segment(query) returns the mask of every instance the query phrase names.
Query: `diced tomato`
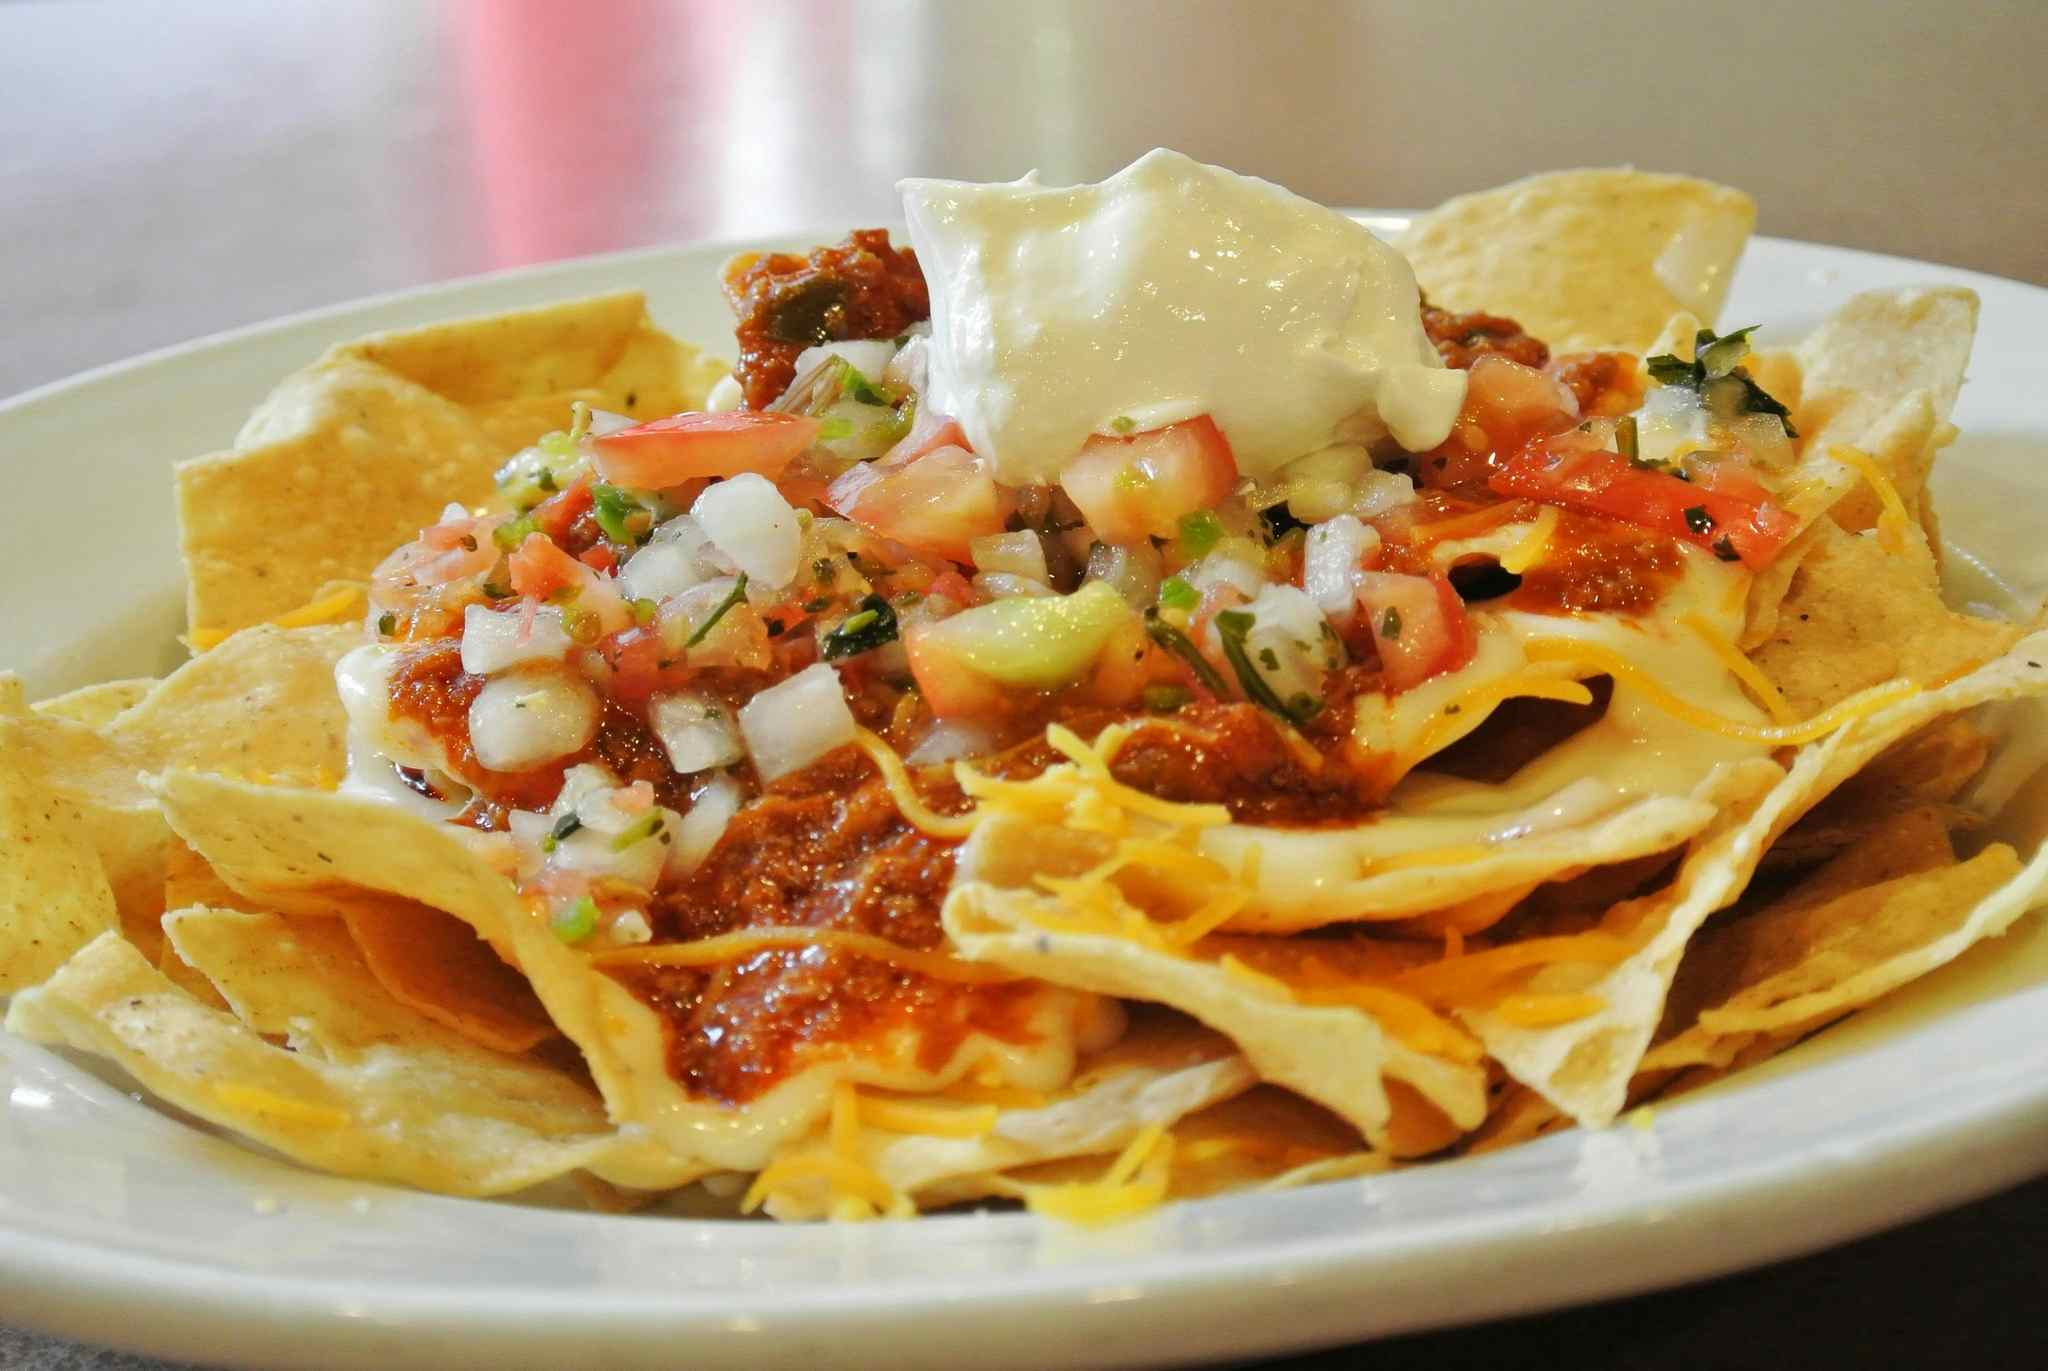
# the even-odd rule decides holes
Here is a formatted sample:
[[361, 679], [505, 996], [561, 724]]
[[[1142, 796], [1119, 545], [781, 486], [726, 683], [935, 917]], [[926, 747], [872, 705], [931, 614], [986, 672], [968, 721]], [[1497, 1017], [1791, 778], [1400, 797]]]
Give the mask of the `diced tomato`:
[[925, 701], [935, 715], [944, 719], [964, 716], [985, 718], [1000, 714], [1007, 704], [1004, 688], [969, 667], [944, 636], [933, 634], [939, 624], [918, 624], [907, 629], [903, 640], [911, 672]]
[[1361, 574], [1357, 597], [1380, 658], [1386, 687], [1391, 691], [1405, 690], [1443, 672], [1455, 670], [1469, 662], [1476, 647], [1476, 636], [1460, 598], [1445, 576], [1370, 572]]
[[617, 571], [617, 556], [609, 545], [600, 543], [578, 554], [577, 560], [602, 574], [611, 575]]
[[701, 477], [726, 477], [751, 472], [773, 479], [816, 439], [820, 424], [816, 419], [782, 412], [738, 410], [721, 413], [684, 413], [593, 439], [594, 465], [606, 481], [639, 489], [664, 489]]
[[521, 595], [543, 600], [563, 588], [581, 588], [590, 582], [594, 575], [592, 569], [577, 561], [541, 533], [531, 533], [508, 559], [508, 566], [514, 590]]
[[536, 527], [550, 539], [559, 542], [565, 539], [571, 526], [594, 506], [594, 498], [589, 477], [584, 477], [535, 506], [530, 513]]
[[600, 653], [615, 673], [608, 687], [611, 694], [626, 701], [641, 701], [663, 691], [678, 689], [687, 683], [691, 674], [689, 666], [668, 651], [656, 626], [630, 628], [613, 636], [600, 645]]
[[1753, 571], [1769, 564], [1798, 528], [1797, 518], [1776, 504], [1755, 480], [1726, 464], [1702, 469], [1703, 479], [1696, 484], [1659, 471], [1632, 466], [1626, 458], [1599, 445], [1591, 436], [1573, 431], [1535, 442], [1509, 460], [1488, 482], [1496, 493], [1523, 496], [1547, 503], [1602, 514], [1709, 548], [1724, 560], [1740, 560]]
[[1485, 481], [1492, 471], [1534, 439], [1576, 427], [1580, 417], [1576, 396], [1568, 386], [1542, 371], [1490, 353], [1477, 359], [1469, 370], [1466, 400], [1446, 442], [1416, 462], [1418, 483], [1430, 488], [1453, 489]]
[[971, 450], [971, 445], [960, 425], [952, 417], [920, 409], [915, 416], [909, 433], [885, 454], [883, 460], [905, 463], [944, 447], [950, 446]]
[[1239, 476], [1233, 453], [1222, 432], [1208, 416], [1125, 437], [1093, 436], [1065, 469], [1060, 484], [1101, 541], [1132, 546], [1151, 537], [1174, 537], [1182, 516], [1212, 507], [1229, 495]]
[[970, 544], [974, 538], [1002, 532], [1008, 510], [1003, 496], [983, 461], [960, 447], [948, 446], [903, 461], [893, 456], [854, 467], [833, 481], [827, 495], [828, 506], [873, 532], [917, 550], [965, 563], [971, 561]]

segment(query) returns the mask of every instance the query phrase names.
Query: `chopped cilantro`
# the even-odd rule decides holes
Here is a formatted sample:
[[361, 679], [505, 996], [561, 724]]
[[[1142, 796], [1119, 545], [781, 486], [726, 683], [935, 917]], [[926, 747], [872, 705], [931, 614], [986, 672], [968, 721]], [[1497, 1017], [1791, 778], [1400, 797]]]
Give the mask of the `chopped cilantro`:
[[1639, 461], [1638, 423], [1635, 415], [1629, 415], [1620, 420], [1615, 427], [1615, 438], [1617, 451], [1633, 463]]
[[899, 626], [895, 609], [881, 596], [872, 593], [862, 600], [856, 610], [821, 639], [820, 654], [825, 661], [835, 661], [877, 649], [898, 638]]
[[1179, 539], [1182, 550], [1189, 559], [1199, 558], [1213, 549], [1225, 534], [1222, 523], [1213, 511], [1204, 510], [1182, 516], [1179, 522]]
[[1748, 413], [1770, 414], [1780, 419], [1788, 437], [1798, 437], [1787, 408], [1759, 386], [1739, 362], [1748, 353], [1748, 336], [1757, 326], [1753, 325], [1721, 337], [1702, 327], [1696, 334], [1695, 356], [1689, 363], [1670, 353], [1649, 357], [1645, 364], [1650, 377], [1660, 384], [1682, 386], [1696, 391], [1718, 417], [1725, 419]]
[[632, 546], [645, 541], [652, 526], [652, 516], [635, 496], [618, 486], [600, 482], [592, 484], [593, 517], [608, 540], [617, 544]]
[[1403, 628], [1402, 617], [1397, 609], [1390, 607], [1382, 612], [1378, 626], [1380, 636], [1390, 641], [1398, 640]]
[[1153, 684], [1145, 687], [1142, 692], [1142, 700], [1145, 708], [1153, 712], [1166, 713], [1176, 712], [1191, 701], [1193, 695], [1186, 687], [1175, 684]]
[[694, 647], [701, 643], [730, 610], [744, 599], [748, 578], [743, 571], [738, 576], [732, 590], [685, 642], [685, 648]]
[[581, 828], [583, 823], [573, 810], [559, 817], [549, 831], [543, 838], [540, 845], [544, 853], [553, 853], [559, 844]]
[[1256, 622], [1252, 614], [1239, 610], [1226, 610], [1216, 615], [1214, 623], [1225, 658], [1231, 665], [1248, 700], [1292, 723], [1302, 723], [1319, 711], [1322, 705], [1303, 693], [1288, 700], [1282, 700], [1253, 664], [1246, 650], [1246, 637]]
[[817, 437], [824, 441], [835, 441], [852, 437], [854, 430], [852, 421], [843, 417], [832, 417], [820, 421]]
[[1724, 534], [1712, 544], [1712, 550], [1717, 558], [1725, 562], [1732, 562], [1740, 560], [1740, 555], [1736, 550], [1729, 535]]
[[610, 845], [613, 852], [621, 852], [644, 840], [662, 834], [665, 823], [662, 813], [657, 810], [648, 814], [615, 836]]
[[394, 612], [387, 611], [380, 615], [377, 621], [377, 631], [380, 636], [389, 637], [395, 633], [397, 625], [397, 617]]
[[502, 551], [507, 553], [516, 552], [529, 535], [538, 531], [537, 522], [529, 516], [522, 516], [498, 525], [492, 532], [493, 543]]
[[655, 599], [637, 598], [629, 601], [628, 605], [636, 625], [643, 627], [653, 622], [657, 616], [659, 607]]
[[1147, 611], [1145, 618], [1146, 630], [1152, 641], [1176, 657], [1211, 695], [1222, 697], [1228, 693], [1223, 679], [1202, 655], [1185, 633], [1162, 620], [1155, 609]]
[[1688, 528], [1695, 535], [1704, 536], [1711, 532], [1715, 526], [1715, 522], [1704, 506], [1687, 507], [1683, 512], [1683, 517]]
[[1113, 419], [1110, 424], [1111, 431], [1119, 435], [1127, 435], [1136, 430], [1136, 421], [1128, 415], [1121, 415]]
[[1190, 583], [1182, 577], [1174, 576], [1166, 579], [1161, 585], [1158, 598], [1161, 607], [1185, 612], [1194, 610], [1200, 603], [1200, 595]]

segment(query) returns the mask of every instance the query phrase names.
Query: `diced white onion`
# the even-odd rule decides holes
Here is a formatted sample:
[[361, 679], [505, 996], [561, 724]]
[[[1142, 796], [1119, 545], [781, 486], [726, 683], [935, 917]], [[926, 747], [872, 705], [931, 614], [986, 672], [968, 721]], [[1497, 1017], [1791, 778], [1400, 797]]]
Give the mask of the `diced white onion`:
[[898, 351], [892, 338], [836, 341], [805, 349], [796, 359], [794, 375], [800, 378], [828, 356], [842, 357], [871, 382], [879, 382]]
[[[551, 871], [575, 874], [590, 882], [618, 882], [651, 891], [660, 880], [682, 824], [682, 817], [665, 807], [655, 806], [626, 816], [630, 822], [616, 828], [589, 823], [557, 841], [547, 860]], [[616, 845], [634, 825], [645, 825], [650, 817], [658, 819], [660, 825], [620, 847]]]
[[595, 733], [601, 704], [595, 690], [580, 677], [561, 671], [500, 676], [489, 681], [471, 704], [468, 714], [470, 741], [480, 765], [494, 771], [522, 771], [580, 750]]
[[801, 532], [795, 511], [767, 479], [755, 473], [743, 473], [712, 484], [698, 498], [690, 513], [716, 546], [752, 579], [771, 587], [787, 586], [795, 577], [801, 554]]
[[571, 648], [571, 641], [563, 627], [561, 611], [553, 606], [539, 608], [529, 624], [524, 610], [494, 611], [476, 603], [466, 607], [460, 655], [464, 672], [486, 676], [524, 663], [561, 660]]
[[1232, 551], [1219, 549], [1208, 554], [1180, 574], [1197, 592], [1205, 594], [1218, 585], [1231, 585], [1249, 598], [1255, 597], [1269, 584], [1263, 570]]
[[1380, 534], [1353, 515], [1343, 514], [1311, 527], [1306, 534], [1303, 577], [1304, 589], [1327, 618], [1340, 628], [1348, 626], [1355, 612], [1356, 575], [1364, 559], [1380, 547]]
[[926, 390], [930, 347], [928, 322], [913, 326], [911, 337], [897, 353], [879, 378], [887, 384], [918, 394]]
[[514, 842], [517, 863], [516, 872], [519, 883], [523, 885], [530, 883], [539, 873], [547, 858], [541, 849], [542, 841], [552, 828], [553, 820], [550, 815], [531, 811], [513, 810], [508, 814], [508, 827]]
[[675, 770], [685, 775], [733, 764], [744, 755], [735, 720], [727, 705], [708, 695], [685, 692], [654, 697], [649, 708], [651, 726], [662, 743]]
[[714, 384], [706, 397], [705, 412], [722, 413], [740, 409], [744, 399], [743, 389], [735, 376], [729, 373]]
[[1352, 511], [1362, 519], [1370, 520], [1415, 502], [1419, 498], [1412, 480], [1400, 473], [1375, 469], [1361, 474], [1357, 481]]
[[1135, 546], [1096, 544], [1088, 552], [1085, 579], [1103, 581], [1125, 598], [1134, 608], [1144, 609], [1155, 602], [1163, 576], [1163, 564], [1158, 550], [1148, 542]]
[[642, 944], [651, 941], [652, 929], [644, 912], [637, 909], [625, 909], [614, 917], [608, 930], [610, 942], [622, 945]]
[[671, 876], [685, 875], [697, 869], [713, 849], [740, 808], [743, 798], [740, 786], [729, 775], [717, 776], [698, 796], [676, 830], [675, 841], [669, 846], [666, 873]]
[[969, 544], [971, 559], [975, 567], [982, 572], [1007, 573], [1045, 582], [1049, 579], [1044, 547], [1038, 534], [1025, 530], [973, 538]]
[[917, 766], [931, 765], [984, 755], [996, 750], [997, 736], [988, 726], [964, 719], [937, 720], [905, 757], [906, 764]]
[[641, 421], [630, 416], [593, 407], [589, 412], [589, 433], [593, 436], [602, 437], [638, 426]]
[[739, 713], [739, 725], [748, 751], [763, 781], [769, 781], [804, 768], [833, 750], [854, 741], [857, 725], [848, 707], [835, 669], [821, 662], [759, 693]]
[[683, 593], [711, 578], [700, 561], [680, 542], [651, 541], [632, 555], [619, 574], [620, 590], [629, 598], [661, 602]]
[[971, 583], [993, 599], [1024, 597], [1050, 597], [1057, 593], [1042, 580], [1004, 572], [984, 572], [976, 575]]
[[1255, 621], [1244, 642], [1250, 659], [1284, 702], [1303, 694], [1320, 700], [1326, 674], [1337, 665], [1337, 647], [1319, 608], [1306, 592], [1286, 584], [1267, 586], [1247, 608]]

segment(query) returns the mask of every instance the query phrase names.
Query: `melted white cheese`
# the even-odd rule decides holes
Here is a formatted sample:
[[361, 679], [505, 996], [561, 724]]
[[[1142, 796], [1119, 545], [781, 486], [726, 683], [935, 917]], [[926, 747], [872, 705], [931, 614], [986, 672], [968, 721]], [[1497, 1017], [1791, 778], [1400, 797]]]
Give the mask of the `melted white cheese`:
[[1274, 185], [1158, 149], [1099, 184], [1055, 189], [1026, 180], [995, 185], [918, 179], [900, 182], [913, 244], [930, 287], [933, 324], [926, 405], [959, 420], [973, 447], [1007, 484], [1051, 483], [1092, 434], [1158, 426], [1207, 414], [1223, 429], [1242, 474], [1257, 478], [1340, 438], [1389, 434], [1412, 451], [1442, 442], [1464, 398], [1465, 375], [1445, 368], [1420, 325], [1418, 287], [1405, 261], [1358, 223]]

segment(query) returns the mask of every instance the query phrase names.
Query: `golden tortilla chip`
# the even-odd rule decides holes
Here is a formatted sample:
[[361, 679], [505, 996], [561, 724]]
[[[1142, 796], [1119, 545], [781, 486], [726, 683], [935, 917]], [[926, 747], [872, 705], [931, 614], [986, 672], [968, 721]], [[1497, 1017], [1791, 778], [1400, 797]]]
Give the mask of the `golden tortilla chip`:
[[1546, 967], [1529, 984], [1537, 992], [1596, 995], [1604, 1004], [1595, 1014], [1554, 1027], [1524, 1028], [1487, 1009], [1460, 1015], [1506, 1071], [1582, 1123], [1605, 1124], [1625, 1105], [1629, 1086], [1663, 1014], [1666, 995], [1686, 947], [1706, 919], [1741, 896], [1769, 844], [1823, 797], [1895, 742], [1934, 721], [1987, 701], [2048, 693], [2048, 633], [2021, 640], [2010, 653], [1939, 689], [1921, 691], [1855, 720], [1819, 742], [1800, 748], [1783, 780], [1754, 803], [1736, 806], [1691, 850], [1668, 889], [1618, 905], [1607, 913], [1603, 926], [1639, 942], [1639, 950], [1614, 968]]
[[4, 1022], [7, 1030], [39, 1042], [85, 1050], [111, 1059], [160, 1099], [324, 1171], [467, 1195], [507, 1194], [584, 1166], [626, 1183], [680, 1184], [700, 1171], [609, 1129], [598, 1101], [586, 1094], [576, 1108], [557, 1084], [515, 1086], [500, 1068], [480, 1072], [474, 1062], [440, 1049], [386, 1043], [369, 1046], [346, 1062], [275, 1047], [235, 1018], [190, 1000], [117, 936], [105, 933], [75, 954], [51, 979], [14, 997]]
[[533, 988], [519, 972], [505, 964], [470, 926], [451, 915], [413, 901], [387, 900], [376, 903], [355, 903], [343, 913], [347, 929], [378, 982], [398, 1002], [480, 1044], [503, 1052], [524, 1052], [557, 1034]]
[[[140, 776], [144, 762], [131, 751], [113, 744], [98, 731], [63, 718], [28, 712], [0, 719], [0, 765], [20, 777], [25, 790], [38, 795], [37, 808], [47, 823], [62, 825], [97, 854], [105, 883], [123, 916], [155, 948], [150, 929], [162, 908], [163, 863], [170, 832]], [[10, 860], [0, 852], [0, 864]]]
[[159, 682], [153, 678], [135, 678], [91, 684], [57, 696], [35, 702], [32, 708], [36, 713], [49, 717], [63, 718], [87, 727], [100, 728], [147, 695]]
[[[1255, 1085], [1253, 1069], [1224, 1038], [1177, 1016], [1147, 1013], [1134, 1019], [1130, 1031], [1112, 1047], [1090, 1058], [1065, 1088], [1038, 1104], [938, 1106], [911, 1099], [901, 1118], [890, 1120], [897, 1101], [863, 1097], [857, 1110], [863, 1121], [855, 1145], [865, 1164], [894, 1191], [927, 1208], [1005, 1193], [1000, 1173], [1057, 1159], [1117, 1153], [1148, 1127], [1166, 1126]], [[805, 1176], [772, 1191], [763, 1209], [778, 1220], [825, 1217], [833, 1199], [821, 1177]], [[919, 1132], [927, 1117], [963, 1125], [948, 1132]], [[900, 1124], [894, 1130], [868, 1121], [876, 1117]], [[828, 1138], [801, 1145], [829, 1146]]]
[[97, 851], [88, 840], [76, 810], [41, 781], [41, 773], [25, 765], [25, 752], [11, 745], [6, 730], [12, 721], [0, 718], [0, 995], [22, 990], [44, 980], [77, 949], [118, 925], [117, 908]]
[[1966, 862], [1931, 867], [1820, 900], [1802, 888], [1781, 901], [1706, 931], [1689, 954], [1683, 979], [1700, 1006], [1694, 1024], [1658, 1047], [1644, 1060], [1646, 1069], [1726, 1060], [1759, 1038], [1786, 1042], [1868, 1003], [1956, 957], [1974, 942], [2001, 934], [2038, 901], [2048, 880], [2048, 853], [2039, 854], [2024, 870], [2012, 848], [1996, 843]]
[[334, 686], [334, 663], [363, 640], [355, 624], [282, 629], [265, 625], [243, 631], [189, 661], [104, 728], [106, 738], [149, 771], [186, 767], [280, 782], [335, 785], [346, 768], [346, 715]]
[[[1112, 934], [1062, 930], [1059, 899], [1025, 888], [1004, 888], [970, 878], [956, 883], [941, 909], [948, 936], [964, 956], [1109, 996], [1162, 1004], [1191, 1016], [1234, 1041], [1263, 1080], [1289, 1088], [1336, 1112], [1381, 1150], [1409, 1150], [1428, 1141], [1396, 1136], [1389, 1082], [1408, 1084], [1460, 1129], [1476, 1127], [1485, 1114], [1485, 1082], [1475, 1054], [1463, 1061], [1417, 1049], [1393, 1035], [1375, 1014], [1355, 1005], [1303, 1002], [1268, 974], [1243, 975], [1222, 959], [1262, 939], [1218, 939], [1188, 954], [1167, 951]], [[1348, 942], [1341, 947], [1399, 957], [1402, 944]], [[1361, 985], [1376, 985], [1388, 967], [1355, 976]]]
[[2004, 652], [2021, 635], [2019, 626], [1950, 611], [1915, 562], [1887, 550], [1875, 535], [1852, 534], [1822, 523], [1813, 530], [1814, 543], [1795, 571], [1770, 636], [1752, 653], [1755, 661], [1799, 714], [1812, 714], [1873, 685], [1901, 677], [1924, 683], [1937, 682]]
[[1973, 827], [1982, 820], [1974, 812], [1952, 802], [1984, 768], [1994, 743], [1991, 735], [1963, 717], [1936, 722], [1894, 745], [1830, 794], [1773, 844], [1765, 863], [1772, 868], [1809, 863], [1829, 856], [1912, 815], [1926, 813], [1938, 816], [1944, 828]]
[[491, 493], [493, 469], [511, 452], [568, 423], [571, 401], [653, 418], [702, 404], [710, 369], [693, 350], [652, 328], [638, 294], [619, 294], [396, 333], [339, 346], [280, 385], [244, 426], [232, 450], [183, 462], [176, 469], [181, 540], [188, 573], [188, 621], [195, 630], [234, 630], [303, 605], [324, 581], [363, 576], [389, 553], [436, 519], [447, 502], [476, 503]]
[[1740, 191], [1693, 178], [1620, 169], [1588, 169], [1545, 174], [1453, 199], [1417, 219], [1398, 242], [1431, 303], [1452, 310], [1482, 310], [1511, 316], [1558, 352], [1613, 347], [1642, 354], [1681, 308], [1713, 324], [1755, 220], [1755, 203]]
[[[1825, 454], [1832, 446], [1845, 445], [1869, 451], [1909, 507], [1917, 501], [1930, 466], [1935, 439], [1953, 408], [1971, 353], [1979, 306], [1975, 292], [1959, 287], [1908, 287], [1860, 292], [1805, 339], [1796, 350], [1803, 383], [1794, 415], [1803, 454]], [[1873, 527], [1882, 508], [1875, 493], [1864, 488], [1850, 493], [1834, 511], [1836, 520], [1851, 531]]]
[[[693, 1155], [724, 1170], [756, 1170], [827, 1116], [836, 1084], [853, 1078], [878, 1088], [923, 1092], [941, 1089], [984, 1062], [999, 1063], [1014, 1049], [978, 1033], [968, 1034], [937, 1069], [919, 1058], [915, 1034], [857, 1055], [817, 1056], [739, 1109], [693, 1094], [669, 1075], [667, 1026], [648, 1006], [593, 963], [591, 950], [567, 945], [553, 932], [545, 915], [519, 896], [510, 878], [511, 854], [501, 835], [476, 834], [348, 793], [267, 788], [179, 770], [159, 778], [157, 790], [173, 825], [235, 889], [287, 913], [329, 913], [363, 901], [365, 893], [405, 896], [458, 916], [524, 972], [557, 1027], [582, 1051], [615, 1121], [643, 1126], [673, 1151]], [[1102, 1005], [1076, 991], [1040, 986], [1021, 1016], [1042, 1053], [1072, 1061], [1089, 1026], [1101, 1023]]]

